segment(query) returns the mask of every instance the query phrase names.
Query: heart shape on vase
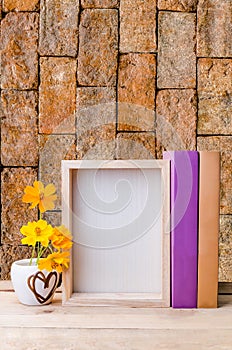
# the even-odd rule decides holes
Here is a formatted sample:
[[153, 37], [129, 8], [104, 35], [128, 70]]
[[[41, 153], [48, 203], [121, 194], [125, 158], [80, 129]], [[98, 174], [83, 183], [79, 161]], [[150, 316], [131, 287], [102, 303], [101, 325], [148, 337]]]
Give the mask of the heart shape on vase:
[[[45, 303], [51, 298], [57, 287], [57, 283], [59, 278], [58, 273], [55, 271], [50, 272], [46, 277], [42, 271], [38, 271], [38, 272], [28, 278], [27, 282], [28, 286], [32, 292], [35, 296], [37, 300], [40, 304], [44, 304]], [[51, 290], [45, 296], [40, 294], [37, 289], [36, 291], [36, 286], [38, 286], [39, 281], [44, 290], [49, 288]], [[51, 288], [50, 283], [52, 283], [52, 287]]]

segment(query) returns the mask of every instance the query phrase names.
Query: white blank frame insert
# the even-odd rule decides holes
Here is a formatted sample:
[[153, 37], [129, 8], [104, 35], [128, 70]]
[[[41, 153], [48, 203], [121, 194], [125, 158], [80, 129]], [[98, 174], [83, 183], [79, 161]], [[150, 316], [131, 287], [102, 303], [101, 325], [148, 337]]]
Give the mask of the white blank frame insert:
[[135, 307], [170, 307], [170, 239], [169, 230], [170, 214], [169, 205], [170, 199], [169, 160], [77, 160], [73, 161], [62, 161], [62, 223], [73, 233], [73, 245], [69, 269], [63, 273], [63, 305], [105, 305], [121, 305]]

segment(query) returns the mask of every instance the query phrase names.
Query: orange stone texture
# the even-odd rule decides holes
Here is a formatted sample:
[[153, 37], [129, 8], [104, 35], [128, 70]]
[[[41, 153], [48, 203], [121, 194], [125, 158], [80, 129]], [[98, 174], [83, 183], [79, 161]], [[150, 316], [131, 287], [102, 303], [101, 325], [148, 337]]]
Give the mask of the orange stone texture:
[[26, 185], [30, 185], [32, 186], [37, 177], [37, 173], [36, 170], [28, 167], [23, 168], [21, 167], [19, 168], [5, 168], [1, 175], [1, 201], [2, 209], [1, 222], [2, 226], [1, 235], [1, 243], [6, 244], [11, 244], [13, 245], [20, 244], [22, 236], [19, 230], [22, 225], [26, 225], [28, 221], [37, 220], [38, 215], [36, 209], [29, 209], [29, 205], [22, 202], [23, 191]]
[[114, 159], [116, 128], [116, 89], [112, 87], [79, 87], [77, 93], [77, 147], [78, 159]]
[[141, 0], [120, 0], [120, 52], [154, 52], [156, 49], [156, 0], [149, 0], [145, 1]]
[[150, 132], [144, 132], [138, 133], [136, 132], [132, 133], [128, 132], [129, 133], [118, 133], [117, 137], [116, 150], [116, 158], [119, 159], [156, 159], [155, 144], [155, 137], [154, 133]]
[[197, 5], [197, 1], [199, 0], [158, 0], [158, 6], [159, 10], [179, 11], [185, 12], [196, 11]]
[[167, 90], [160, 90], [157, 95], [156, 106], [156, 126], [157, 148], [157, 156], [162, 159], [162, 153], [166, 150], [196, 150], [196, 143], [197, 113], [197, 100], [196, 91], [192, 89], [184, 90], [180, 90], [176, 89], [172, 90], [165, 89]]
[[159, 11], [159, 21], [158, 25], [159, 37], [158, 60], [158, 73], [157, 80], [159, 88], [196, 88], [196, 56], [195, 52], [196, 40], [196, 15], [193, 13]]
[[78, 82], [80, 85], [91, 86], [116, 86], [117, 57], [118, 53], [118, 12], [114, 9], [106, 9], [102, 10], [98, 9], [87, 9], [82, 11], [79, 32], [79, 40], [78, 73]]
[[154, 130], [154, 114], [155, 92], [156, 62], [156, 57], [152, 54], [128, 54], [120, 55], [118, 85], [118, 126], [119, 130], [148, 131]]
[[[38, 94], [34, 91], [3, 90], [1, 96], [2, 117], [1, 128], [1, 163], [5, 166], [38, 166], [38, 131], [37, 122]], [[31, 152], [27, 152], [29, 148]], [[16, 148], [18, 152], [15, 152]]]
[[198, 0], [198, 9], [197, 13], [198, 19], [197, 29], [198, 33], [197, 38], [197, 55], [200, 57], [232, 57], [232, 43], [231, 39], [232, 25], [232, 16], [231, 1], [225, 0]]
[[75, 110], [76, 104], [75, 100], [76, 96], [76, 62], [73, 58], [47, 57], [40, 58], [40, 72], [41, 82], [39, 92], [39, 129], [41, 133], [49, 134], [54, 133], [75, 133]]
[[41, 55], [62, 56], [70, 56], [75, 57], [77, 53], [78, 37], [78, 26], [79, 4], [79, 0], [40, 0], [40, 24], [39, 47], [39, 51]]
[[18, 13], [10, 12], [6, 16], [1, 23], [1, 45], [2, 49], [1, 56], [1, 89], [7, 89], [11, 88], [21, 90], [34, 89], [38, 87], [38, 55], [37, 51], [38, 37], [38, 25], [39, 17], [37, 13], [22, 12]]
[[198, 106], [199, 110], [198, 115], [198, 132], [201, 134], [220, 134], [225, 135], [232, 134], [232, 98], [231, 100], [232, 92], [232, 59], [219, 59], [203, 58], [198, 60], [198, 93], [199, 101]]
[[81, 4], [82, 8], [103, 8], [101, 9], [108, 8], [118, 8], [119, 4], [119, 0], [81, 0]]
[[3, 0], [2, 3], [3, 10], [4, 12], [15, 11], [38, 11], [39, 9], [39, 0]]

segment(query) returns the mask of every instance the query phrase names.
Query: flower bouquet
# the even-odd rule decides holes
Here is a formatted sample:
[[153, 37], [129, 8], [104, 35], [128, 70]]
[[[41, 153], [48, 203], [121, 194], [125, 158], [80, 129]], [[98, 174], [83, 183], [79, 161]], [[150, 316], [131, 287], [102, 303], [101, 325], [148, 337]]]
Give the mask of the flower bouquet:
[[47, 210], [51, 210], [55, 207], [54, 202], [57, 198], [55, 185], [49, 184], [45, 187], [41, 181], [35, 181], [33, 186], [26, 186], [22, 200], [25, 203], [31, 203], [30, 209], [38, 206], [39, 210], [39, 220], [31, 222], [21, 227], [20, 231], [23, 236], [21, 243], [32, 247], [32, 254], [30, 259], [25, 259], [14, 262], [11, 269], [11, 277], [14, 288], [19, 300], [24, 304], [31, 305], [38, 305], [50, 303], [59, 284], [62, 271], [68, 268], [70, 253], [70, 249], [72, 246], [72, 235], [64, 225], [52, 227], [47, 221], [43, 219], [43, 215]]

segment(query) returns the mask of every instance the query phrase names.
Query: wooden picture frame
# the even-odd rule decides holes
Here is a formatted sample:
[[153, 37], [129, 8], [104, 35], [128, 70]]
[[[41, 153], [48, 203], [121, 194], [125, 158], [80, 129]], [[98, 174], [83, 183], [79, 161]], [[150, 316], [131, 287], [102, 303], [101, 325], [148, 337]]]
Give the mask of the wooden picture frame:
[[63, 273], [63, 282], [62, 299], [63, 305], [88, 306], [116, 306], [141, 307], [170, 307], [170, 174], [169, 169], [170, 165], [168, 160], [63, 160], [62, 165], [62, 223], [72, 232], [74, 244], [72, 250], [69, 269]]

